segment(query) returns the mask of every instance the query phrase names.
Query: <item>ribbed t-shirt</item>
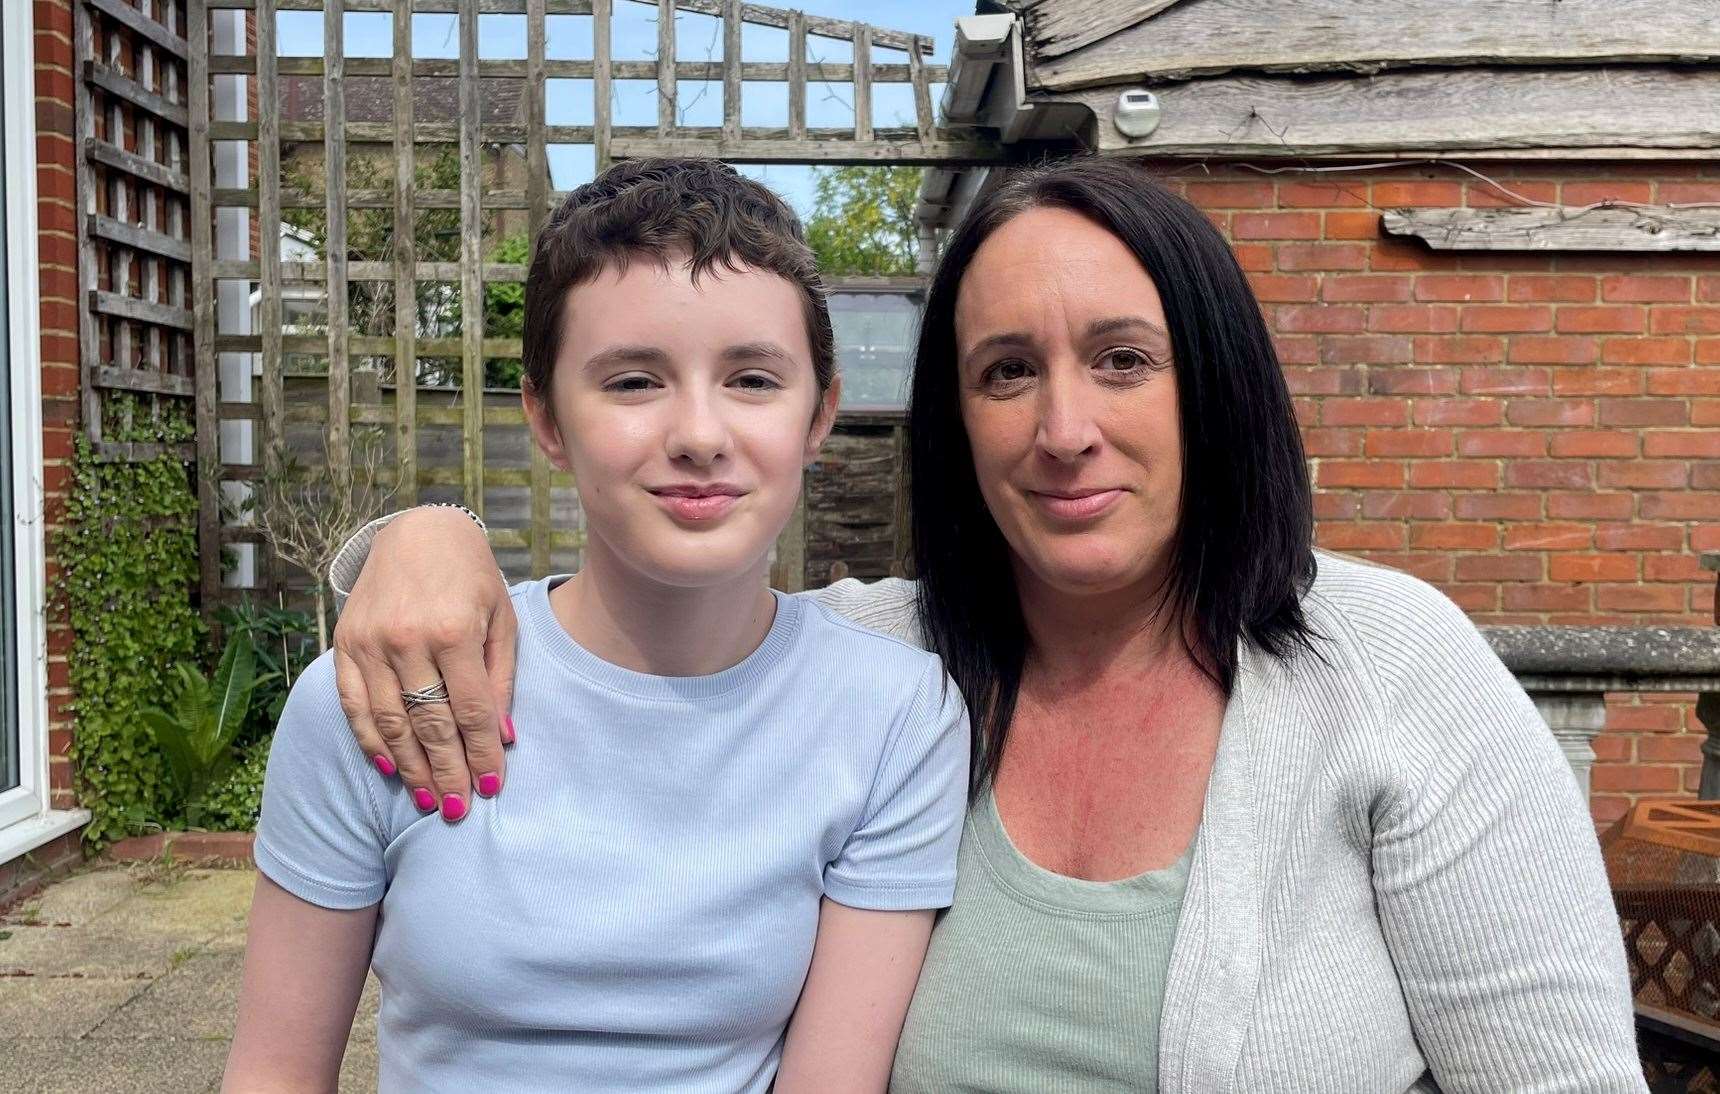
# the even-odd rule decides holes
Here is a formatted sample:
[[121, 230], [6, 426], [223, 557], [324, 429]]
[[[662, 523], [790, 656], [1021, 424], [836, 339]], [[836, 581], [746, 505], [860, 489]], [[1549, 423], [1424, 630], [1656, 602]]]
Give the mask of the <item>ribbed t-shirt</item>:
[[421, 1091], [766, 1091], [811, 958], [821, 897], [869, 910], [942, 908], [951, 902], [966, 790], [968, 741], [963, 704], [933, 655], [854, 625], [811, 601], [778, 595], [774, 620], [760, 647], [737, 665], [709, 677], [653, 677], [606, 663], [575, 643], [550, 610], [551, 578], [512, 588], [520, 626], [513, 715], [520, 729], [503, 795], [472, 800], [469, 816], [456, 826], [418, 811], [399, 780], [380, 778], [357, 746], [336, 695], [332, 659], [323, 656], [295, 683], [272, 746], [255, 854], [261, 871], [298, 897], [330, 909], [381, 905], [372, 966], [383, 984], [378, 1035], [381, 1089]]

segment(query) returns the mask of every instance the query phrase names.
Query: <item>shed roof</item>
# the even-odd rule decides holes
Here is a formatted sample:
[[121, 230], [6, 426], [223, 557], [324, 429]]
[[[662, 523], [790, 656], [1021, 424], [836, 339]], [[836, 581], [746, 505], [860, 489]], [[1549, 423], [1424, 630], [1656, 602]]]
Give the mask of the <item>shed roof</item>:
[[[993, 0], [1017, 19], [1021, 106], [1043, 117], [1081, 115], [1089, 120], [1076, 134], [1091, 149], [1157, 155], [1271, 156], [1386, 155], [1684, 156], [1712, 154], [1720, 142], [1720, 4], [1710, 0], [1236, 0]], [[1157, 97], [1161, 120], [1152, 132], [1125, 136], [1115, 124], [1119, 91], [1145, 88]], [[988, 99], [1008, 90], [993, 86]]]
[[1412, 66], [1573, 65], [1661, 63], [1694, 64], [1720, 59], [1720, 6], [1706, 0], [1398, 0], [1363, 4], [1352, 0], [1002, 0], [1022, 18], [1031, 89], [1064, 90], [1107, 84], [1179, 80], [1236, 72], [1366, 74]]

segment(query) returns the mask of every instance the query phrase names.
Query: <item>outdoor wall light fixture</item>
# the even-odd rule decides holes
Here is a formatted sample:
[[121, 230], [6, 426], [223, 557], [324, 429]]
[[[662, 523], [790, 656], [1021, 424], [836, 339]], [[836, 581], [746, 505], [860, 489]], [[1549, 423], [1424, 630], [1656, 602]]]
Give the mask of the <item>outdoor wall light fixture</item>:
[[1123, 134], [1131, 138], [1147, 137], [1157, 128], [1161, 117], [1160, 103], [1155, 94], [1148, 89], [1125, 89], [1118, 97], [1113, 115], [1113, 124]]

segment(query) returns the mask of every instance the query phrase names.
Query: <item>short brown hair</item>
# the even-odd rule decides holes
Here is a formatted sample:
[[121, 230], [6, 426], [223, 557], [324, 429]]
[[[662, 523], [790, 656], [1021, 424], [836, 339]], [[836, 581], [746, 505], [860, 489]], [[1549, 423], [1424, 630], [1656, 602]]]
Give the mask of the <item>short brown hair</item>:
[[667, 264], [672, 256], [687, 255], [695, 278], [719, 265], [731, 270], [747, 267], [774, 273], [793, 283], [801, 292], [815, 375], [820, 392], [830, 387], [835, 371], [833, 337], [824, 284], [798, 218], [782, 199], [764, 185], [744, 177], [727, 164], [710, 159], [645, 159], [619, 162], [592, 181], [573, 190], [551, 216], [535, 240], [524, 296], [523, 371], [532, 392], [547, 395], [560, 346], [562, 315], [569, 290], [598, 276], [605, 268], [622, 267], [642, 256]]

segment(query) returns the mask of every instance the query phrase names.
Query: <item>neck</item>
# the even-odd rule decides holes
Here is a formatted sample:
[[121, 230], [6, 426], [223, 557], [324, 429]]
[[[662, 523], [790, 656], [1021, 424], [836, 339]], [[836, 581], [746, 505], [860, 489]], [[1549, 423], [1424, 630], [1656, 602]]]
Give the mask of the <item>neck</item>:
[[716, 585], [692, 588], [665, 585], [648, 578], [626, 564], [594, 535], [589, 541], [582, 570], [550, 592], [550, 602], [557, 619], [578, 644], [604, 661], [633, 671], [662, 676], [698, 676], [714, 674], [739, 663], [760, 646], [775, 619], [775, 599], [765, 583], [765, 561], [744, 575]]
[[1183, 622], [1168, 597], [1168, 576], [1160, 570], [1127, 589], [1085, 595], [1052, 588], [1017, 564], [1016, 582], [1028, 643], [1026, 675], [1060, 692], [1103, 683], [1117, 670], [1134, 679], [1194, 663], [1185, 646]]

